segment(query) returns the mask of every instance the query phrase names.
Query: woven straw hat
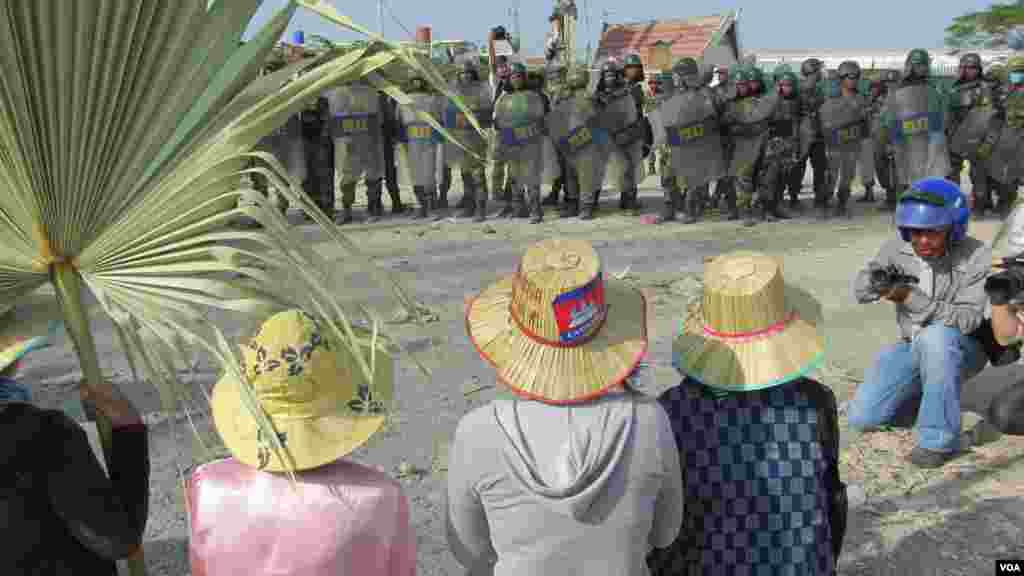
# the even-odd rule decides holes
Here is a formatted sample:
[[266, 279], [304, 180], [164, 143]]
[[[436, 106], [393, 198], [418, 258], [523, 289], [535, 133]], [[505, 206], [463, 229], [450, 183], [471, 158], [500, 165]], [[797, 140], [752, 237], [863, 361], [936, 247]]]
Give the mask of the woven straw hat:
[[777, 386], [805, 375], [816, 368], [823, 359], [826, 343], [821, 329], [821, 306], [813, 296], [784, 282], [781, 263], [766, 255], [747, 251], [738, 251], [718, 257], [705, 263], [703, 300], [693, 307], [673, 345], [673, 364], [680, 372], [697, 380], [709, 387], [729, 391], [751, 391]]
[[479, 354], [496, 369], [498, 379], [518, 396], [553, 404], [566, 404], [584, 402], [596, 398], [619, 384], [634, 371], [647, 351], [646, 303], [641, 293], [626, 285], [604, 276], [599, 258], [591, 244], [583, 240], [549, 239], [533, 245], [526, 251], [516, 272], [486, 289], [467, 305], [466, 320], [468, 334]]
[[[249, 342], [242, 346], [243, 370], [264, 412], [269, 418], [291, 458], [292, 470], [302, 470], [315, 468], [341, 458], [366, 442], [383, 425], [393, 392], [393, 361], [390, 355], [378, 348], [375, 352], [374, 381], [368, 387], [362, 374], [347, 348], [333, 342], [329, 332], [322, 329], [312, 317], [298, 310], [290, 310], [271, 316]], [[262, 470], [281, 472], [289, 469], [283, 460], [276, 457], [269, 443], [263, 437], [255, 419], [243, 403], [243, 392], [228, 372], [215, 386], [211, 400], [214, 423], [228, 450], [241, 462]], [[369, 358], [368, 342], [363, 356]]]

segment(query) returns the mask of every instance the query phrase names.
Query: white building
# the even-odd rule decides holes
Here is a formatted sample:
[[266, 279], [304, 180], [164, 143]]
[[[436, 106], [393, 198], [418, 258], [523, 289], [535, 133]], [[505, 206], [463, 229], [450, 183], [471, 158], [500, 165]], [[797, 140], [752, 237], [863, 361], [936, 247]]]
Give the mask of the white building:
[[[770, 70], [779, 64], [787, 63], [796, 70], [805, 59], [814, 57], [823, 61], [827, 69], [836, 69], [842, 61], [855, 60], [864, 70], [877, 69], [891, 69], [902, 70], [907, 55], [912, 48], [898, 49], [884, 49], [826, 50], [802, 49], [783, 50], [775, 49], [758, 50], [754, 48], [747, 53], [755, 56], [757, 65], [762, 68]], [[958, 68], [960, 56], [965, 52], [956, 53], [943, 49], [929, 49], [933, 62], [933, 72], [939, 75], [955, 75]], [[985, 66], [998, 62], [1003, 64], [1012, 51], [978, 50]]]

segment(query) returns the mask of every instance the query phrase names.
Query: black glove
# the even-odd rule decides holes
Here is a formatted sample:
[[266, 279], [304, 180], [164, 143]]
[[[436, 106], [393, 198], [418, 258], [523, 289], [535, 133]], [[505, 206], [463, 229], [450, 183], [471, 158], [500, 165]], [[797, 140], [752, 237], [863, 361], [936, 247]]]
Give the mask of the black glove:
[[989, 298], [992, 305], [1004, 305], [1024, 291], [1024, 271], [1016, 268], [1011, 268], [987, 278], [984, 287], [984, 289]]

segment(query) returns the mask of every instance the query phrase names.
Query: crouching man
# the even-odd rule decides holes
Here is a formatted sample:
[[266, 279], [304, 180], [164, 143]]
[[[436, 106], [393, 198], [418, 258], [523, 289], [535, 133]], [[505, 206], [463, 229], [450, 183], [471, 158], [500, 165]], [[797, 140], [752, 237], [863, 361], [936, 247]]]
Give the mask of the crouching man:
[[965, 197], [954, 183], [936, 177], [917, 181], [899, 200], [895, 216], [899, 237], [886, 242], [878, 253], [855, 277], [854, 292], [859, 304], [884, 300], [894, 303], [901, 340], [883, 348], [857, 390], [848, 412], [850, 427], [863, 430], [885, 425], [908, 426], [916, 417], [917, 445], [910, 454], [909, 461], [922, 468], [939, 468], [959, 451], [961, 422], [961, 383], [981, 371], [988, 359], [980, 342], [970, 335], [983, 324], [986, 295], [983, 287], [991, 264], [991, 250], [980, 241], [967, 235], [969, 211]]

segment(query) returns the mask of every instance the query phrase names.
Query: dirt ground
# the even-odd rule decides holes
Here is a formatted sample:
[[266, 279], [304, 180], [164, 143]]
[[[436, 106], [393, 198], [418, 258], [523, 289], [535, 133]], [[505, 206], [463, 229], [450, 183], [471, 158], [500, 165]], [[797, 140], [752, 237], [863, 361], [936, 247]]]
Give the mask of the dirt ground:
[[[443, 526], [445, 444], [461, 415], [493, 397], [493, 375], [467, 344], [462, 319], [463, 299], [514, 268], [526, 245], [552, 235], [587, 238], [595, 244], [608, 272], [654, 292], [651, 365], [647, 386], [654, 395], [680, 381], [669, 365], [671, 337], [688, 301], [699, 293], [703, 258], [743, 247], [782, 257], [785, 277], [816, 295], [823, 305], [830, 344], [829, 360], [817, 376], [834, 390], [841, 403], [848, 399], [880, 344], [896, 339], [895, 317], [889, 305], [857, 306], [850, 291], [851, 275], [893, 232], [890, 216], [856, 203], [852, 220], [820, 222], [807, 218], [744, 229], [735, 223], [711, 221], [697, 225], [653, 225], [609, 209], [593, 222], [549, 218], [541, 225], [496, 220], [477, 225], [459, 218], [420, 224], [401, 218], [345, 229], [362, 250], [409, 285], [418, 300], [434, 314], [426, 322], [394, 324], [389, 329], [433, 374], [427, 382], [408, 361], [400, 363], [396, 412], [386, 431], [351, 457], [400, 477], [412, 506], [412, 521], [417, 534], [419, 575], [438, 576], [464, 573], [447, 550]], [[937, 472], [920, 472], [902, 461], [913, 444], [909, 432], [897, 431], [858, 435], [847, 432], [843, 418], [843, 477], [851, 486], [852, 514], [841, 563], [843, 574], [988, 574], [995, 558], [1024, 557], [1024, 439], [994, 438], [980, 432], [967, 435], [975, 439], [964, 455]], [[149, 415], [152, 426], [152, 500], [145, 552], [151, 575], [187, 575], [187, 520], [182, 510], [178, 471], [200, 457], [186, 415], [157, 416], [158, 396], [146, 383], [134, 384], [105, 324], [97, 324], [105, 369]], [[22, 376], [35, 384], [39, 404], [73, 410], [73, 387], [80, 374], [70, 345], [64, 342], [27, 360]], [[1009, 382], [1023, 375], [1019, 366], [988, 370], [964, 386], [965, 410], [977, 409]], [[203, 362], [186, 380], [197, 389], [211, 386], [216, 369]], [[653, 177], [647, 179], [640, 195], [651, 215], [662, 205]], [[983, 240], [993, 237], [997, 222], [972, 222], [972, 231]], [[329, 257], [332, 251], [309, 225], [299, 231]], [[367, 282], [355, 280], [338, 289], [356, 292], [371, 290]], [[209, 428], [203, 414], [192, 414], [192, 420], [200, 430]], [[967, 416], [964, 428], [972, 430], [979, 418]], [[224, 326], [239, 335], [243, 326]], [[22, 306], [15, 317], [32, 313]]]

